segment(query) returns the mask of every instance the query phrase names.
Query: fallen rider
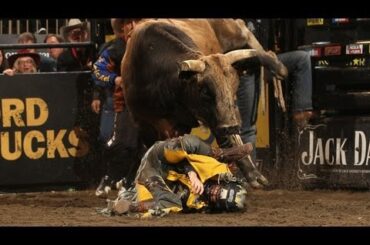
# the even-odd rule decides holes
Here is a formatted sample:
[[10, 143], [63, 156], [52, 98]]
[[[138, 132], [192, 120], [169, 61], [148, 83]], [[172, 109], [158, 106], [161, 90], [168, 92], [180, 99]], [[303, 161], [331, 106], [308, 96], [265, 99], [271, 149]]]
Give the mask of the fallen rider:
[[252, 150], [251, 143], [226, 149], [213, 148], [194, 135], [184, 135], [184, 136], [156, 142], [146, 153], [142, 159], [135, 180], [136, 185], [134, 189], [120, 191], [117, 199], [108, 203], [108, 210], [113, 214], [138, 214], [142, 217], [155, 215], [161, 216], [170, 212], [188, 212], [197, 211], [230, 212], [244, 210], [247, 191], [240, 177], [242, 176], [234, 162], [247, 156]]

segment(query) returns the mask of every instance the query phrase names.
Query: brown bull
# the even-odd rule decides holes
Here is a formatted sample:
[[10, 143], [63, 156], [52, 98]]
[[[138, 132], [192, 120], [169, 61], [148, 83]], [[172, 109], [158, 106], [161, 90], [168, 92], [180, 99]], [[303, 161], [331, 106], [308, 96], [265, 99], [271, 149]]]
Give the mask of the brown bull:
[[[257, 55], [259, 61], [273, 71], [277, 76], [282, 77], [287, 76], [287, 70], [275, 57], [266, 53], [246, 27], [242, 20], [206, 19], [185, 20], [175, 19], [143, 20], [130, 35], [122, 65], [122, 76], [124, 83], [125, 98], [130, 111], [138, 125], [147, 129], [152, 125], [162, 138], [170, 137], [189, 132], [193, 127], [197, 127], [199, 121], [210, 128], [215, 135], [219, 144], [223, 147], [242, 143], [239, 133], [240, 123], [240, 117], [236, 102], [236, 93], [239, 83], [239, 77], [234, 65]], [[266, 185], [267, 181], [256, 169], [249, 156], [238, 164], [252, 185], [258, 187], [258, 181]], [[255, 50], [238, 50], [249, 46]]]

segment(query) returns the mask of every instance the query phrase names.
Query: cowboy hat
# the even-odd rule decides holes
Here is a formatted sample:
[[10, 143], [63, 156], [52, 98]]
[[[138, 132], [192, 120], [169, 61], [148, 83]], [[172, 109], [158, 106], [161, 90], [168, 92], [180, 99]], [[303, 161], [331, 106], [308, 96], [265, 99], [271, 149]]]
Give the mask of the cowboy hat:
[[30, 51], [26, 49], [21, 49], [23, 50], [20, 50], [16, 53], [8, 57], [8, 59], [9, 67], [13, 67], [14, 64], [17, 59], [21, 57], [31, 57], [34, 61], [37, 67], [39, 66], [40, 62], [40, 55], [36, 53], [30, 52]]
[[65, 26], [62, 26], [60, 29], [60, 33], [61, 33], [65, 40], [67, 40], [67, 38], [69, 31], [74, 30], [72, 29], [80, 28], [84, 30], [88, 30], [88, 23], [86, 22], [81, 22], [81, 20], [79, 19], [71, 19], [67, 22], [69, 23]]

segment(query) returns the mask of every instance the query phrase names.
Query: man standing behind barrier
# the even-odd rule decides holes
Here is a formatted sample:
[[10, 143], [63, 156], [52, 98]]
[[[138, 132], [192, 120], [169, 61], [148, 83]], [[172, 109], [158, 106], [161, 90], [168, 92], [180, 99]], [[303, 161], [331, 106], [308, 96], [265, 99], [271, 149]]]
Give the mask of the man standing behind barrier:
[[114, 118], [113, 96], [115, 88], [115, 84], [121, 79], [115, 65], [120, 63], [125, 50], [125, 43], [121, 35], [119, 26], [117, 23], [116, 19], [112, 19], [111, 23], [115, 35], [114, 39], [102, 45], [98, 54], [98, 60], [93, 64], [92, 75], [94, 83], [94, 89], [93, 100], [91, 104], [91, 109], [97, 114], [101, 113], [100, 124], [100, 131], [99, 140], [105, 143], [109, 140], [112, 135], [113, 130]]
[[[96, 85], [108, 89], [114, 89], [113, 99], [115, 115], [114, 116], [114, 126], [113, 133], [110, 138], [106, 143], [105, 149], [103, 155], [103, 160], [107, 165], [107, 170], [96, 190], [96, 196], [102, 196], [107, 195], [113, 186], [119, 181], [125, 178], [123, 181], [129, 184], [133, 181], [137, 168], [140, 163], [139, 152], [138, 153], [139, 145], [138, 130], [134, 125], [131, 119], [128, 111], [124, 104], [123, 91], [121, 85], [122, 81], [120, 67], [121, 61], [124, 55], [126, 38], [124, 29], [127, 28], [127, 23], [122, 19], [112, 19], [112, 26], [115, 33], [118, 38], [110, 46], [103, 50], [97, 61], [93, 67], [93, 78]], [[95, 97], [91, 107], [97, 114], [100, 110], [100, 104]], [[101, 129], [106, 126], [102, 124]]]

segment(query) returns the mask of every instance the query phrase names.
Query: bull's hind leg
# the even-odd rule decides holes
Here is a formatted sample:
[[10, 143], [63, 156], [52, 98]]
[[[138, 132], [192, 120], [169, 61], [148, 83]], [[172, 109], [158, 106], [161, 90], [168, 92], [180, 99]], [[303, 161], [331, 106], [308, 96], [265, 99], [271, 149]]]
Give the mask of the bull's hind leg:
[[268, 68], [274, 76], [275, 76], [280, 80], [284, 80], [288, 75], [288, 71], [286, 67], [284, 65], [278, 58], [275, 53], [271, 52], [259, 51], [261, 52], [257, 52], [257, 56], [262, 65]]

